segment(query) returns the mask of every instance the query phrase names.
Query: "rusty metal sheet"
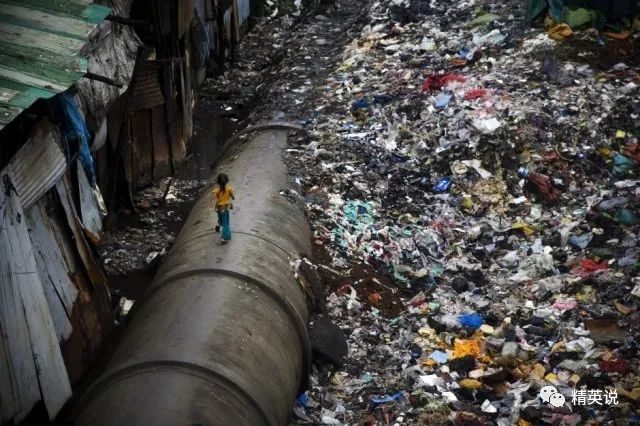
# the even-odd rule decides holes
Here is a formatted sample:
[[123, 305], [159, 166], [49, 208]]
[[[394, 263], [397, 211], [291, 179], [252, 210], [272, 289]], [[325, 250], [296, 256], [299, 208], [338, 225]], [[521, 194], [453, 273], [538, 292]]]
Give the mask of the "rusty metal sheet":
[[70, 193], [70, 185], [67, 173], [65, 176], [56, 183], [56, 189], [64, 210], [68, 225], [73, 235], [77, 250], [85, 270], [88, 275], [94, 289], [99, 290], [94, 294], [98, 302], [101, 298], [105, 304], [108, 298], [108, 290], [106, 286], [106, 279], [98, 264], [96, 263], [89, 245], [83, 234], [81, 224], [72, 199]]
[[[111, 313], [101, 302], [100, 293], [94, 290], [82, 263], [80, 251], [77, 247], [74, 234], [69, 227], [65, 211], [57, 197], [45, 197], [38, 201], [32, 208], [41, 203], [46, 211], [47, 224], [61, 257], [62, 266], [76, 293], [72, 306], [66, 305], [66, 312], [69, 317], [73, 330], [68, 338], [60, 342], [61, 348], [71, 383], [77, 383], [85, 374], [93, 361], [97, 359], [101, 347], [112, 323]], [[53, 262], [49, 254], [47, 267], [51, 267]]]
[[165, 100], [160, 83], [160, 63], [151, 61], [147, 61], [139, 64], [134, 73], [133, 81], [134, 82], [130, 96], [129, 107], [129, 111], [134, 111], [142, 109], [151, 109], [157, 106], [164, 104]]
[[38, 124], [27, 141], [19, 150], [10, 161], [13, 172], [13, 182], [20, 197], [23, 208], [27, 208], [54, 186], [56, 181], [62, 176], [66, 167], [66, 161], [64, 155], [59, 147], [60, 136], [58, 128], [47, 120], [42, 120]]

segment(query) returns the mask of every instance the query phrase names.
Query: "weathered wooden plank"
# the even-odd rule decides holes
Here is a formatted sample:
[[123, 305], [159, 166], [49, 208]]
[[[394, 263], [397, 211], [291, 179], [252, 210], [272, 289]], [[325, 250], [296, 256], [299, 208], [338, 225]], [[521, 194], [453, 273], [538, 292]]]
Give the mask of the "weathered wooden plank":
[[93, 256], [89, 245], [83, 234], [80, 220], [74, 207], [69, 188], [68, 175], [65, 175], [56, 185], [56, 189], [64, 210], [67, 220], [68, 225], [71, 230], [74, 240], [84, 268], [87, 273], [94, 288], [100, 291], [95, 294], [97, 301], [105, 296], [100, 294], [100, 292], [108, 292], [106, 285], [106, 278], [96, 262]]
[[180, 154], [181, 147], [178, 142], [179, 136], [177, 122], [177, 111], [175, 98], [174, 81], [174, 67], [173, 63], [164, 63], [162, 70], [162, 81], [165, 100], [165, 116], [170, 152], [170, 159], [173, 173], [177, 172], [177, 158]]
[[[0, 193], [0, 205], [2, 209], [3, 226], [0, 244], [2, 252], [0, 269], [5, 276], [2, 282], [9, 286], [14, 285], [13, 302], [20, 302], [16, 305], [25, 313], [30, 351], [21, 354], [24, 360], [32, 361], [36, 370], [38, 385], [50, 419], [54, 418], [71, 395], [71, 387], [44, 291], [37, 269], [33, 248], [29, 236], [23, 211], [17, 193], [10, 191]], [[0, 173], [4, 187], [11, 187], [11, 170], [10, 166]], [[8, 340], [6, 345], [15, 345], [16, 341]], [[15, 293], [19, 293], [19, 300], [15, 299]], [[33, 379], [27, 376], [27, 384]]]
[[66, 270], [70, 271], [70, 276], [79, 274], [83, 274], [84, 269], [77, 254], [77, 251], [73, 243], [73, 233], [69, 231], [69, 227], [65, 219], [64, 213], [62, 210], [62, 206], [58, 205], [57, 207], [59, 211], [55, 213], [61, 213], [51, 218], [49, 224], [53, 236], [62, 256]]
[[171, 174], [169, 147], [167, 137], [166, 120], [165, 116], [164, 105], [153, 108], [152, 113], [152, 126], [153, 148], [154, 161], [153, 172], [153, 180], [156, 181]]
[[[17, 194], [1, 191], [0, 196], [0, 263], [0, 402], [0, 419], [3, 425], [12, 420], [17, 422], [23, 419], [29, 411], [41, 398], [39, 390], [37, 377], [24, 310], [21, 301], [20, 285], [23, 275], [21, 270], [16, 270], [15, 260], [23, 254], [17, 251], [21, 236], [14, 225], [18, 220], [15, 204], [19, 202]], [[3, 169], [0, 179], [7, 174]]]
[[232, 23], [233, 39], [232, 43], [237, 43], [240, 39], [240, 29], [241, 23], [239, 13], [238, 0], [232, 0]]
[[100, 241], [102, 228], [102, 219], [97, 201], [94, 195], [83, 167], [82, 166], [80, 161], [76, 161], [80, 201], [80, 210], [83, 227], [89, 239], [96, 244]]
[[134, 186], [136, 188], [141, 188], [152, 184], [153, 162], [153, 143], [151, 131], [151, 112], [148, 110], [138, 110], [132, 114], [131, 123], [133, 162], [132, 161]]
[[70, 317], [78, 292], [69, 278], [70, 272], [67, 268], [53, 233], [54, 232], [50, 225], [51, 220], [46, 213], [43, 200], [41, 199], [25, 211], [25, 215], [34, 252], [39, 276], [42, 283], [59, 343], [67, 339], [71, 334], [73, 330]]
[[185, 47], [184, 52], [185, 61], [181, 63], [182, 67], [182, 73], [184, 77], [184, 88], [183, 95], [185, 115], [185, 127], [186, 132], [185, 139], [187, 142], [191, 139], [193, 132], [193, 107], [194, 103], [193, 99], [192, 62], [192, 54], [191, 47], [190, 36], [188, 33], [185, 37]]

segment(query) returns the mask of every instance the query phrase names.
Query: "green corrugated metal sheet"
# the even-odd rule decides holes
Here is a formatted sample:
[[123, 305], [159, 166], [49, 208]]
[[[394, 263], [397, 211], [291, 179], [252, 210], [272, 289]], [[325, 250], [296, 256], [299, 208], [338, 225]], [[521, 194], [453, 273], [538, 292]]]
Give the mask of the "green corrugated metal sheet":
[[87, 60], [79, 55], [93, 29], [109, 15], [110, 8], [94, 4], [89, 0], [0, 0], [0, 129], [10, 122], [23, 110], [28, 107], [39, 98], [48, 98], [68, 88], [87, 72]]

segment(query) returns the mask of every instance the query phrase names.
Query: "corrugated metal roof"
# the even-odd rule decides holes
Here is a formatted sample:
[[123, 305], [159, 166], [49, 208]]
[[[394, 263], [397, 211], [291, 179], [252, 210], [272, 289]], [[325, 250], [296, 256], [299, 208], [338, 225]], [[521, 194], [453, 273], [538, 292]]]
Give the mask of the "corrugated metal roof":
[[110, 8], [94, 4], [89, 0], [0, 0], [0, 129], [15, 118], [19, 113], [40, 98], [48, 98], [68, 88], [87, 72], [87, 59], [79, 56], [80, 51], [85, 45], [92, 30], [110, 14]]
[[43, 119], [36, 127], [28, 140], [13, 157], [10, 163], [12, 170], [12, 180], [24, 209], [28, 208], [50, 189], [51, 189], [64, 173], [66, 169], [66, 159], [59, 146], [60, 136], [58, 127]]

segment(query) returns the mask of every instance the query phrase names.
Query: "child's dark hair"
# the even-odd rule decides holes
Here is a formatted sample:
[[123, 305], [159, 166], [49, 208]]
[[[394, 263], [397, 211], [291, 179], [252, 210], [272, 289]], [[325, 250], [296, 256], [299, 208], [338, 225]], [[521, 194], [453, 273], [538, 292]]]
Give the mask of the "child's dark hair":
[[227, 175], [223, 173], [219, 173], [217, 177], [217, 182], [220, 187], [220, 192], [223, 193], [225, 192], [227, 183], [229, 182], [229, 179]]

